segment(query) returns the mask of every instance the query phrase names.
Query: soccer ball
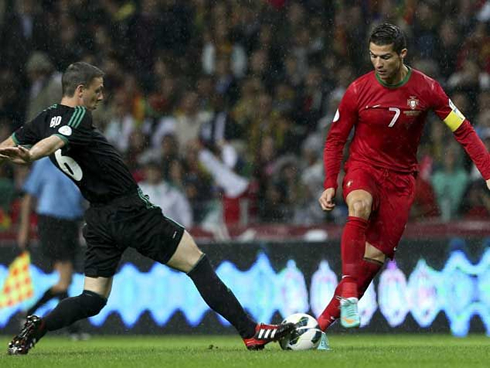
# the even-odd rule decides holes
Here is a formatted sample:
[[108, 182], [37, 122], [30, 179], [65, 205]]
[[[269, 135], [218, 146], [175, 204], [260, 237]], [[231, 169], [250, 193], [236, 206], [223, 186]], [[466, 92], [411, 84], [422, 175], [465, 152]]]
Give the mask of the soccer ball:
[[293, 332], [279, 341], [280, 345], [283, 350], [307, 350], [316, 349], [320, 344], [322, 336], [322, 332], [319, 328], [317, 321], [312, 317], [306, 314], [300, 313], [296, 313], [283, 320], [282, 324], [289, 323], [294, 323], [295, 325]]

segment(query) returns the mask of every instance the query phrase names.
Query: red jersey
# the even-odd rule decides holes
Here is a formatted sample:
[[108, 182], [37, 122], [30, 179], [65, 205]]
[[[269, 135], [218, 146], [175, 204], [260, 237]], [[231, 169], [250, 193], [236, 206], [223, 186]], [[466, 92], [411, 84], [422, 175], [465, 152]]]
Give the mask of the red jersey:
[[325, 188], [333, 187], [337, 189], [337, 177], [341, 166], [343, 148], [353, 127], [355, 130], [346, 166], [354, 162], [364, 163], [374, 167], [382, 168], [402, 173], [416, 172], [418, 165], [416, 155], [427, 114], [431, 109], [449, 126], [458, 142], [463, 146], [486, 180], [490, 178], [490, 157], [485, 147], [470, 124], [448, 97], [437, 81], [410, 67], [407, 76], [398, 85], [386, 85], [373, 71], [355, 80], [347, 89], [333, 120], [324, 148]]

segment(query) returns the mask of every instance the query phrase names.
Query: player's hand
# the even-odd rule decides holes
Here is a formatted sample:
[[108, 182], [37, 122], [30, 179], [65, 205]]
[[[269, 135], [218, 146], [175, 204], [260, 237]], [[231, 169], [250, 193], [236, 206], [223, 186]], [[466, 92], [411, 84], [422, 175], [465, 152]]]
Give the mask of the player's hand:
[[333, 188], [327, 188], [322, 194], [319, 199], [320, 207], [321, 205], [322, 210], [326, 211], [330, 211], [334, 209], [335, 205], [334, 200], [336, 192], [337, 191]]
[[15, 146], [17, 147], [12, 147], [0, 148], [0, 159], [7, 159], [16, 164], [29, 164], [31, 161], [31, 155], [29, 149], [21, 146]]

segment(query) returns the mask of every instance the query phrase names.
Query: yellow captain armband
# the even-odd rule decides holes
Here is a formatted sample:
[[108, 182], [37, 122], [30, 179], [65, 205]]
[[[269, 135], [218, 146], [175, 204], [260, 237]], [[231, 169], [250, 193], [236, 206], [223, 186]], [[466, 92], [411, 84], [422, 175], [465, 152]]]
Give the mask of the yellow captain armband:
[[451, 130], [453, 132], [459, 128], [463, 123], [465, 119], [465, 117], [454, 104], [449, 98], [449, 106], [451, 107], [451, 111], [444, 120], [444, 122]]

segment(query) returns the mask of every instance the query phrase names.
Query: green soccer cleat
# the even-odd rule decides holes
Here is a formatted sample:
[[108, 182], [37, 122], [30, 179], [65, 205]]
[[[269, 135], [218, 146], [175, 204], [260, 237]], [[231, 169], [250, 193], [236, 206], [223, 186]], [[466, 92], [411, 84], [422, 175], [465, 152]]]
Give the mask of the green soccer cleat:
[[358, 299], [353, 297], [348, 298], [342, 298], [340, 304], [341, 315], [340, 319], [341, 321], [341, 325], [345, 328], [356, 328], [360, 326], [360, 318], [358, 310]]

